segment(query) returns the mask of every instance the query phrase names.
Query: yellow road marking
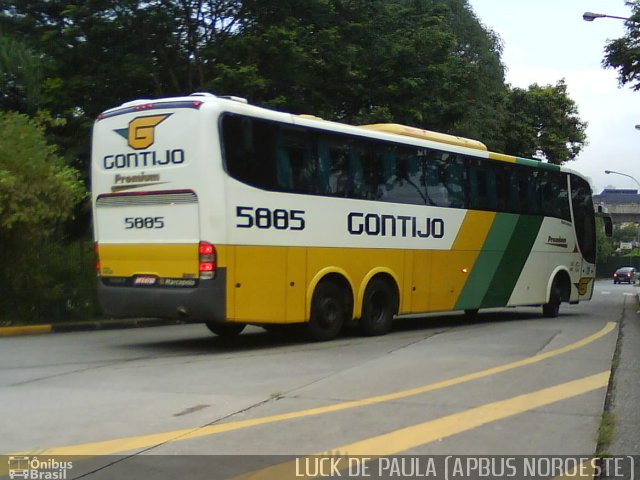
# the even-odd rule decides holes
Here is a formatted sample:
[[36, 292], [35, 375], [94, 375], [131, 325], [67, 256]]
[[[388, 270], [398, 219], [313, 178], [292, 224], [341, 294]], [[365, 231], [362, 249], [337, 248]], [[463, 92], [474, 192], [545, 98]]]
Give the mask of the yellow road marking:
[[[601, 373], [518, 396], [468, 409], [464, 411], [400, 429], [395, 431], [331, 449], [341, 457], [375, 457], [395, 455], [419, 446], [448, 437], [500, 420], [598, 389], [608, 386], [610, 372], [606, 371]], [[304, 476], [304, 472], [296, 472], [296, 461], [290, 461], [237, 477], [233, 480], [249, 479], [258, 480], [294, 478], [316, 478]], [[314, 454], [318, 456], [330, 456], [327, 452]], [[346, 462], [340, 462], [343, 467], [347, 467]]]
[[516, 361], [454, 378], [419, 387], [377, 396], [320, 407], [240, 421], [177, 430], [148, 435], [128, 437], [117, 439], [13, 453], [7, 455], [60, 455], [87, 456], [106, 455], [146, 448], [169, 442], [186, 440], [228, 432], [256, 426], [340, 411], [409, 397], [461, 384], [536, 363], [583, 347], [603, 337], [612, 331], [616, 326], [616, 322], [609, 322], [599, 331], [578, 341], [565, 346]]

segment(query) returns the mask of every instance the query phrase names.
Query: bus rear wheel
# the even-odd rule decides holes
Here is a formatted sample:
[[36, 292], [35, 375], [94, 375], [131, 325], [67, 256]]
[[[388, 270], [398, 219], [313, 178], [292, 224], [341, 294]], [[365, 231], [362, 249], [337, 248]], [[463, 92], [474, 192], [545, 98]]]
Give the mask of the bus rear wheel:
[[362, 310], [362, 315], [359, 321], [359, 327], [363, 335], [368, 336], [377, 336], [386, 334], [390, 329], [397, 306], [398, 301], [396, 292], [392, 285], [387, 281], [381, 278], [374, 278], [368, 285], [364, 294]]
[[312, 340], [317, 341], [326, 341], [336, 338], [340, 332], [346, 319], [347, 313], [347, 306], [346, 297], [343, 291], [336, 283], [329, 281], [322, 281], [317, 285], [312, 298], [310, 319], [308, 326], [308, 332]]
[[207, 328], [213, 333], [221, 337], [233, 337], [239, 335], [244, 329], [247, 325], [240, 323], [226, 323], [210, 322], [206, 322]]

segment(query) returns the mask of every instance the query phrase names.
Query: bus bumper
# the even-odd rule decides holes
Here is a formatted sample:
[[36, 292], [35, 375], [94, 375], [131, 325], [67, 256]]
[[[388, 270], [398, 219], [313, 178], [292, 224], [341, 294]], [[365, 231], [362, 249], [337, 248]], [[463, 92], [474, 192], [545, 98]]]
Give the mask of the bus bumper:
[[188, 288], [114, 286], [108, 285], [101, 281], [98, 282], [98, 299], [104, 316], [111, 317], [130, 318], [141, 317], [173, 318], [196, 322], [214, 321], [221, 322], [226, 321], [226, 269], [219, 268], [214, 279], [200, 281], [196, 287]]

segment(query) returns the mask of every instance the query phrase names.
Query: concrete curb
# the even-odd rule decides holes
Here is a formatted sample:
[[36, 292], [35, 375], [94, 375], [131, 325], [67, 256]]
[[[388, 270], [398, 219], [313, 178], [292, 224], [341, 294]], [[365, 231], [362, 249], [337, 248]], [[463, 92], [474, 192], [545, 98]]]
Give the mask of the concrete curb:
[[0, 337], [6, 336], [29, 335], [51, 333], [53, 330], [52, 325], [32, 325], [30, 326], [26, 326], [0, 327]]
[[139, 319], [111, 319], [76, 322], [67, 322], [51, 324], [16, 326], [0, 327], [0, 337], [55, 333], [62, 333], [86, 331], [112, 330], [119, 329], [138, 328], [184, 324], [187, 322], [173, 319], [141, 318]]

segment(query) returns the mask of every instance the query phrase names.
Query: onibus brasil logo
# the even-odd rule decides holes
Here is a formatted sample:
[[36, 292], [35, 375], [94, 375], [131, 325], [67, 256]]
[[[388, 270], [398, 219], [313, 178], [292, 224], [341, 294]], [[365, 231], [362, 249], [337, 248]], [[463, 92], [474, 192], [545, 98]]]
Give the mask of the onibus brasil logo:
[[8, 461], [9, 479], [14, 479], [19, 478], [37, 480], [63, 480], [67, 479], [67, 472], [73, 468], [73, 462], [69, 461], [62, 461], [52, 458], [40, 459], [36, 456], [32, 457], [26, 456], [9, 456]]

